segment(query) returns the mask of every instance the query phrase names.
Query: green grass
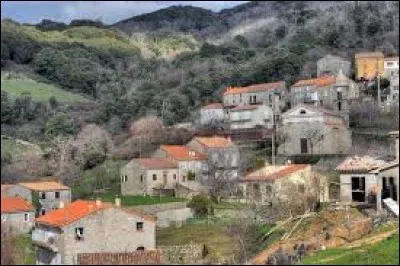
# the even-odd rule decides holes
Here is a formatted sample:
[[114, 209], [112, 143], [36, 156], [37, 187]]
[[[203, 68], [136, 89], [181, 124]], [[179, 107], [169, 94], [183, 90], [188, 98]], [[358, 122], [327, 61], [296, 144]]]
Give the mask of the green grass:
[[31, 234], [22, 234], [24, 235], [17, 236], [15, 239], [15, 244], [17, 249], [20, 253], [20, 256], [16, 256], [19, 258], [17, 262], [17, 264], [28, 265], [34, 265], [36, 264], [34, 247], [33, 248]]
[[[186, 200], [184, 199], [178, 198], [170, 196], [146, 196], [136, 195], [134, 196], [121, 196], [121, 205], [127, 207], [131, 206], [144, 205], [148, 205], [164, 203], [177, 202], [182, 202]], [[91, 196], [87, 199], [95, 200], [96, 198], [100, 198], [102, 201], [107, 202], [114, 202], [116, 194], [114, 193], [100, 193], [93, 196]]]
[[246, 207], [247, 205], [243, 203], [237, 202], [229, 202], [221, 201], [221, 202], [213, 204], [214, 209], [242, 209]]
[[[351, 249], [337, 248], [319, 252], [309, 257], [307, 257], [300, 263], [304, 265], [314, 264], [345, 265], [384, 265], [399, 265], [399, 234], [397, 233], [385, 240], [373, 245], [360, 247]], [[334, 258], [331, 260], [326, 260], [330, 258]]]
[[39, 147], [35, 146], [20, 144], [22, 143], [17, 143], [15, 139], [9, 137], [2, 134], [1, 139], [1, 156], [4, 160], [4, 158], [8, 158], [11, 162], [14, 161], [22, 159], [27, 153], [39, 153], [40, 151]]
[[218, 225], [212, 224], [186, 224], [179, 228], [158, 228], [156, 235], [157, 246], [181, 245], [187, 244], [191, 242], [199, 244], [205, 244], [209, 251], [209, 255], [218, 257], [220, 256], [224, 257], [228, 257], [232, 256], [235, 252], [237, 244], [234, 239], [222, 230]]
[[40, 82], [34, 80], [25, 76], [13, 77], [10, 79], [6, 79], [2, 73], [1, 80], [1, 89], [7, 92], [12, 96], [17, 97], [27, 92], [31, 94], [33, 100], [40, 101], [48, 101], [50, 97], [54, 96], [58, 102], [74, 103], [83, 103], [88, 101], [84, 97], [78, 94], [72, 93], [62, 89], [54, 85]]

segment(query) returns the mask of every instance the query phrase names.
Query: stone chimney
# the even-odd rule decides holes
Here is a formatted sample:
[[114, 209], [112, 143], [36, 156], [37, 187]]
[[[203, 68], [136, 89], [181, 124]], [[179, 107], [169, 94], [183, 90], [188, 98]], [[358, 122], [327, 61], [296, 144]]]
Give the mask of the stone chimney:
[[115, 206], [119, 208], [120, 206], [121, 208], [121, 200], [119, 196], [117, 195], [115, 199]]
[[101, 198], [97, 198], [95, 203], [96, 205], [96, 207], [100, 207], [102, 203], [100, 199]]
[[63, 201], [60, 201], [59, 204], [59, 209], [65, 208], [63, 207], [65, 206]]

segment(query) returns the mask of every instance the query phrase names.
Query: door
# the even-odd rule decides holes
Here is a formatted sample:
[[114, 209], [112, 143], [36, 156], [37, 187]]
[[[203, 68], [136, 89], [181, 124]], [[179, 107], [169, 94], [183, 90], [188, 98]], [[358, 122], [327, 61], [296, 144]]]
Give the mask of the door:
[[300, 146], [302, 155], [304, 153], [308, 153], [308, 150], [307, 139], [303, 138], [300, 139]]

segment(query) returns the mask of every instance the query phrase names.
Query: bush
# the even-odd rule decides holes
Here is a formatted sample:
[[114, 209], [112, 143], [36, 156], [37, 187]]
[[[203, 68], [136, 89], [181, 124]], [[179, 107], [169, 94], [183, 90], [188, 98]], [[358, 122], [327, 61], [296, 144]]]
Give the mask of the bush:
[[205, 217], [212, 213], [212, 202], [206, 195], [200, 194], [202, 195], [198, 195], [194, 196], [188, 204], [188, 207], [192, 208], [194, 210], [195, 216], [200, 217]]
[[57, 136], [64, 136], [73, 135], [77, 132], [77, 127], [73, 119], [69, 114], [61, 112], [58, 112], [52, 117], [48, 120], [45, 126], [45, 133], [46, 137], [51, 138], [53, 138]]

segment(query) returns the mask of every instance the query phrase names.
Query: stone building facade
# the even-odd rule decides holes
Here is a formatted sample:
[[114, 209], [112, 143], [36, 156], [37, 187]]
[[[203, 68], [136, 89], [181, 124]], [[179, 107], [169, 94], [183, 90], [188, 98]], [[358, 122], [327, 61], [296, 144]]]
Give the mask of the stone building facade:
[[340, 57], [329, 54], [322, 58], [317, 61], [317, 76], [321, 76], [329, 74], [334, 75], [340, 74], [339, 73], [340, 69], [346, 76], [351, 76], [351, 62]]
[[351, 133], [342, 117], [335, 113], [324, 109], [302, 104], [300, 104], [282, 114], [282, 121], [280, 128], [279, 136], [281, 144], [278, 148], [278, 153], [286, 156], [297, 155], [309, 155], [316, 154], [320, 155], [347, 154], [352, 146]]
[[370, 80], [374, 78], [378, 75], [384, 75], [384, 54], [381, 52], [362, 52], [364, 53], [359, 53], [355, 54], [355, 63], [356, 75], [356, 79], [359, 80], [363, 79]]
[[[35, 219], [35, 209], [30, 203], [26, 201], [21, 197], [1, 197], [1, 210], [2, 230], [6, 231], [12, 235], [27, 233], [33, 228]], [[3, 229], [3, 225], [5, 226]]]
[[32, 194], [37, 193], [39, 197], [39, 201], [41, 206], [40, 215], [44, 215], [46, 213], [51, 210], [58, 209], [61, 204], [67, 204], [71, 202], [71, 190], [69, 187], [62, 184], [58, 182], [50, 181], [44, 181], [40, 182], [22, 182], [14, 185], [7, 190], [7, 196], [20, 196], [24, 198], [27, 202], [32, 202]]
[[225, 121], [227, 118], [228, 112], [221, 103], [214, 103], [207, 105], [200, 108], [200, 124], [203, 125], [214, 124], [218, 124], [223, 125]]
[[177, 164], [165, 158], [143, 158], [141, 159], [133, 159], [121, 169], [121, 191], [122, 195], [158, 195], [157, 190], [169, 190], [173, 191], [176, 183], [184, 180], [179, 175], [179, 169]]
[[77, 265], [78, 254], [83, 253], [122, 252], [132, 252], [140, 250], [154, 250], [156, 245], [155, 240], [155, 221], [153, 217], [143, 214], [136, 210], [128, 210], [120, 208], [120, 204], [117, 200], [116, 206], [98, 201], [94, 202], [78, 200], [61, 209], [55, 210], [37, 219], [35, 229], [32, 234], [33, 243], [37, 247], [36, 260], [36, 265]]
[[239, 129], [248, 129], [260, 127], [265, 128], [272, 129], [273, 125], [273, 110], [269, 106], [260, 104], [258, 105], [239, 105], [229, 110], [229, 119], [230, 129], [234, 130]]
[[389, 80], [394, 77], [399, 76], [399, 58], [398, 56], [396, 57], [390, 57], [384, 58], [384, 71], [383, 76]]

